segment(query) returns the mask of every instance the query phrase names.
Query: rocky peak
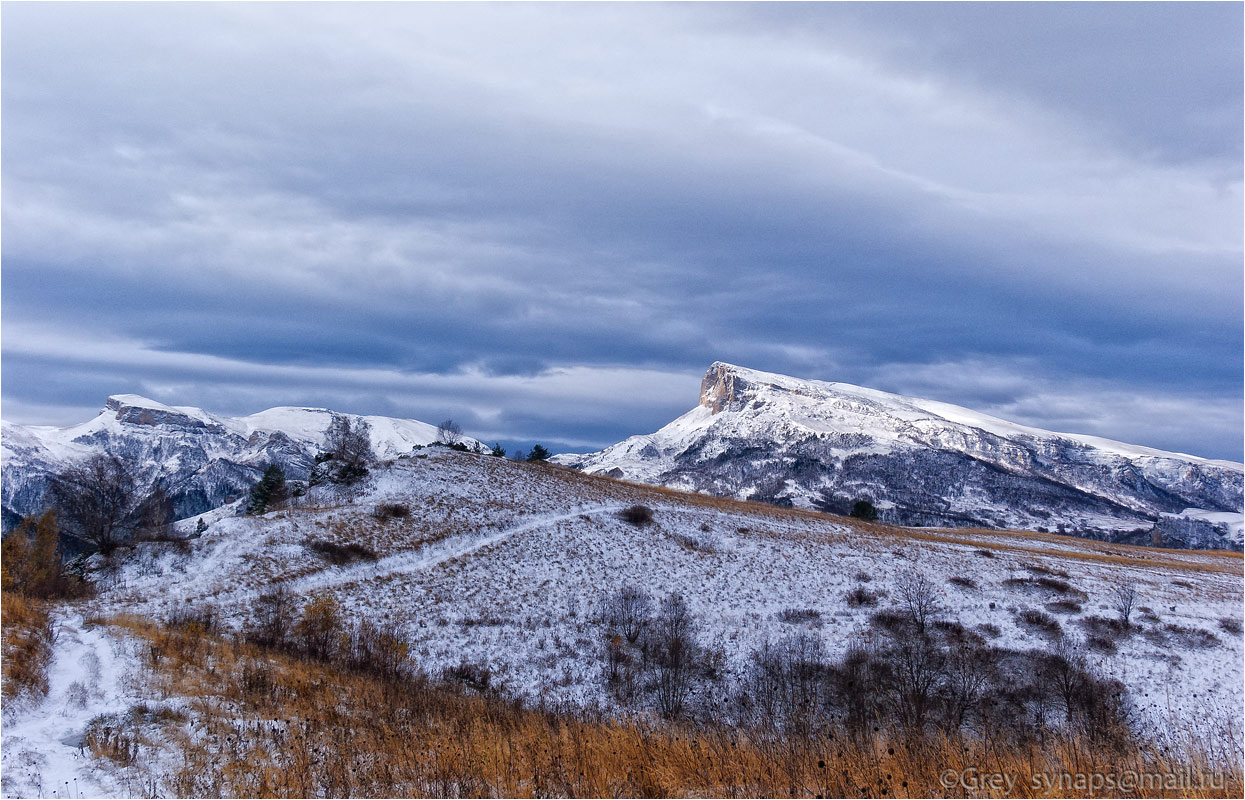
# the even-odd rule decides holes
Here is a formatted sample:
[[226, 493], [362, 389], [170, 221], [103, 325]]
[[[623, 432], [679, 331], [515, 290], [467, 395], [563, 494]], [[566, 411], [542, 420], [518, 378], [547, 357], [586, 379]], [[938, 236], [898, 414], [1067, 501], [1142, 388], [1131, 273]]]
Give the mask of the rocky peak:
[[138, 395], [126, 394], [110, 396], [105, 405], [105, 413], [112, 412], [117, 420], [125, 424], [148, 426], [164, 426], [185, 429], [204, 429], [218, 426], [209, 426], [204, 420], [185, 411], [156, 402]]
[[722, 362], [716, 362], [710, 366], [702, 381], [699, 404], [708, 408], [715, 414], [728, 410], [737, 411], [741, 409], [744, 401], [744, 396], [750, 384], [741, 376], [739, 367]]

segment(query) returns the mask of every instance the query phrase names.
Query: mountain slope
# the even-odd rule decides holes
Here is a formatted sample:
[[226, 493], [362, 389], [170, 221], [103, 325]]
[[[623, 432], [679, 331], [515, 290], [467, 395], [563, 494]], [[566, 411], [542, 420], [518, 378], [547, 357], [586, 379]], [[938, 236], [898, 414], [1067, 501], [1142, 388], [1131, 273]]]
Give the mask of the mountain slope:
[[1241, 549], [1242, 466], [1087, 436], [1057, 433], [1012, 423], [949, 404], [901, 396], [846, 384], [797, 379], [717, 362], [704, 375], [699, 406], [653, 434], [633, 437], [594, 454], [557, 456], [555, 461], [581, 470], [671, 487], [845, 513], [860, 499], [871, 499], [887, 522], [909, 525], [1010, 527], [1057, 531], [1106, 540], [1188, 547]]
[[[700, 622], [702, 641], [721, 653], [720, 684], [705, 700], [715, 702], [742, 679], [755, 649], [797, 631], [814, 635], [834, 658], [878, 635], [873, 612], [895, 607], [903, 577], [916, 571], [932, 581], [944, 619], [982, 632], [994, 646], [1045, 651], [1057, 641], [1086, 655], [1101, 672], [1124, 680], [1137, 724], [1171, 732], [1195, 728], [1210, 736], [1241, 710], [1241, 560], [1239, 555], [1130, 547], [1049, 535], [978, 531], [916, 531], [609, 480], [550, 465], [529, 464], [435, 448], [378, 467], [349, 493], [330, 485], [317, 487], [294, 508], [253, 516], [220, 515], [196, 540], [141, 543], [115, 564], [92, 558], [100, 594], [80, 611], [86, 614], [136, 613], [164, 619], [208, 608], [228, 629], [244, 624], [260, 596], [283, 586], [301, 603], [326, 592], [352, 620], [393, 621], [412, 642], [411, 655], [431, 674], [464, 663], [485, 665], [498, 683], [528, 700], [590, 705], [616, 703], [602, 671], [607, 638], [601, 601], [624, 586], [636, 586], [658, 600], [677, 590]], [[1114, 594], [1119, 586], [1135, 587], [1143, 617], [1107, 649], [1093, 649], [1091, 638], [1114, 614]], [[321, 542], [361, 548], [369, 557], [338, 565], [322, 556]], [[652, 524], [630, 525], [616, 512], [637, 502], [652, 509]], [[1032, 625], [1025, 612], [1056, 613], [1055, 632]], [[410, 514], [390, 518], [372, 513], [381, 505], [406, 507]], [[874, 596], [867, 604], [852, 600], [855, 590]]]
[[[335, 411], [317, 408], [279, 407], [237, 418], [214, 415], [198, 408], [169, 406], [134, 394], [112, 395], [98, 417], [82, 424], [65, 427], [23, 426], [4, 422], [0, 439], [0, 479], [3, 489], [6, 530], [15, 518], [42, 510], [49, 479], [71, 463], [97, 452], [109, 451], [135, 465], [144, 488], [162, 480], [174, 504], [177, 519], [206, 512], [246, 494], [268, 464], [279, 463], [291, 480], [306, 480]], [[345, 414], [353, 421], [364, 420], [370, 424], [372, 448], [379, 459], [392, 459], [436, 440], [437, 427], [415, 420]], [[463, 438], [468, 447], [480, 444], [473, 439]]]

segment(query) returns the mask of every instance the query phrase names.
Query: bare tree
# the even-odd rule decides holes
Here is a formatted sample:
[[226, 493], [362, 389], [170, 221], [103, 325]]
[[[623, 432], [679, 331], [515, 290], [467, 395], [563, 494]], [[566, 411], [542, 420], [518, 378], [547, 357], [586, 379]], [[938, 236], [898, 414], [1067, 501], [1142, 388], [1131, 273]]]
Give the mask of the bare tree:
[[353, 422], [349, 416], [335, 414], [326, 430], [324, 450], [338, 463], [336, 478], [347, 483], [366, 473], [367, 464], [374, 459], [370, 436], [371, 430], [370, 425], [364, 418], [355, 418]]
[[651, 620], [652, 612], [652, 603], [647, 593], [635, 586], [629, 585], [608, 597], [604, 605], [603, 615], [609, 627], [627, 640], [630, 644], [635, 644]]
[[107, 556], [143, 523], [144, 500], [137, 488], [137, 477], [128, 463], [111, 453], [101, 453], [67, 469], [52, 480], [50, 490], [51, 499], [61, 525], [68, 533], [90, 543]]
[[786, 732], [797, 737], [807, 737], [814, 731], [822, 709], [822, 700], [828, 673], [820, 638], [807, 632], [785, 638], [776, 644], [767, 643], [753, 653], [745, 684], [757, 721], [770, 726], [781, 724]]
[[437, 436], [436, 441], [452, 446], [462, 443], [463, 438], [461, 426], [451, 419], [446, 419], [437, 427]]
[[681, 714], [692, 687], [693, 674], [700, 650], [697, 640], [698, 625], [683, 597], [677, 593], [669, 596], [662, 602], [660, 613], [652, 627], [650, 650], [651, 657], [656, 668], [656, 689], [659, 712], [668, 719]]
[[138, 523], [137, 534], [139, 538], [150, 540], [166, 540], [173, 535], [172, 524], [174, 517], [173, 503], [162, 483], [157, 483], [149, 494], [142, 502], [138, 511]]
[[1130, 619], [1138, 598], [1135, 588], [1130, 584], [1117, 586], [1112, 598], [1114, 607], [1119, 615], [1120, 620], [1126, 628], [1130, 625]]
[[938, 595], [940, 590], [921, 573], [914, 570], [902, 573], [896, 585], [900, 607], [919, 635], [925, 635], [929, 623], [942, 612], [942, 605]]

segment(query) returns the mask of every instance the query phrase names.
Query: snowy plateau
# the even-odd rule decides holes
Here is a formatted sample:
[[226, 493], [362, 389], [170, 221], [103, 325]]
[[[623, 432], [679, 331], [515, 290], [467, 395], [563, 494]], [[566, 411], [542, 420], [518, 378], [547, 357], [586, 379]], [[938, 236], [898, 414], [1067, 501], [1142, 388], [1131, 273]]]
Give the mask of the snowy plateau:
[[593, 473], [680, 489], [848, 514], [857, 500], [870, 499], [883, 521], [907, 526], [1025, 528], [1135, 544], [1241, 550], [1243, 464], [1173, 453], [1089, 436], [1051, 432], [1008, 422], [960, 407], [845, 384], [797, 379], [717, 362], [705, 374], [698, 406], [651, 435], [635, 436], [594, 454], [556, 456], [555, 461]]

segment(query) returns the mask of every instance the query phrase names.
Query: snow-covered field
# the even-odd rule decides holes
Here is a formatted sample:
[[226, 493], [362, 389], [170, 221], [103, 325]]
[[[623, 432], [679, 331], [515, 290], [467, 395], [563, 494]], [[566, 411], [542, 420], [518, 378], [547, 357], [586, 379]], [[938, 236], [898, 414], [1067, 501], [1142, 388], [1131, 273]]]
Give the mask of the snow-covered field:
[[[100, 596], [65, 618], [58, 641], [51, 696], [38, 706], [6, 710], [3, 755], [6, 793], [44, 793], [75, 778], [84, 796], [121, 790], [82, 756], [76, 743], [89, 717], [107, 710], [122, 713], [136, 701], [123, 682], [125, 649], [80, 622], [84, 615], [129, 612], [165, 616], [178, 609], [212, 605], [227, 622], [239, 623], [258, 596], [281, 583], [302, 595], [331, 591], [351, 616], [400, 622], [414, 642], [413, 656], [429, 671], [465, 660], [487, 664], [510, 690], [533, 699], [578, 703], [609, 702], [601, 676], [602, 629], [595, 616], [603, 597], [629, 583], [645, 589], [656, 599], [681, 591], [703, 625], [703, 639], [724, 651], [728, 671], [740, 669], [755, 646], [799, 629], [815, 633], [834, 656], [868, 633], [870, 614], [892, 602], [885, 595], [877, 608], [850, 608], [844, 595], [860, 583], [876, 593], [888, 592], [904, 572], [919, 571], [940, 587], [947, 616], [969, 627], [996, 626], [995, 645], [1049, 649], [1055, 641], [1017, 618], [1022, 609], [1047, 610], [1059, 619], [1066, 643], [1083, 647], [1087, 633], [1077, 619], [1115, 616], [1112, 597], [1120, 585], [1137, 589], [1141, 632], [1118, 641], [1118, 653], [1086, 651], [1091, 661], [1128, 686], [1140, 723], [1167, 730], [1242, 737], [1242, 559], [1236, 554], [1153, 550], [1021, 532], [906, 530], [617, 482], [550, 465], [533, 465], [434, 448], [376, 469], [350, 496], [318, 494], [309, 506], [251, 518], [212, 511], [205, 534], [186, 545], [143, 544], [116, 569], [99, 569]], [[361, 544], [375, 552], [377, 560], [332, 567], [306, 545], [313, 540]], [[616, 512], [636, 502], [653, 508], [654, 524], [638, 528], [623, 521]], [[783, 609], [814, 609], [820, 617], [796, 626], [779, 619]], [[407, 518], [379, 519], [371, 513], [382, 502], [409, 506]], [[1071, 586], [1050, 590], [1025, 579], [1054, 573]], [[1060, 599], [1079, 602], [1080, 613], [1046, 608]], [[976, 588], [948, 581], [968, 578]]]

